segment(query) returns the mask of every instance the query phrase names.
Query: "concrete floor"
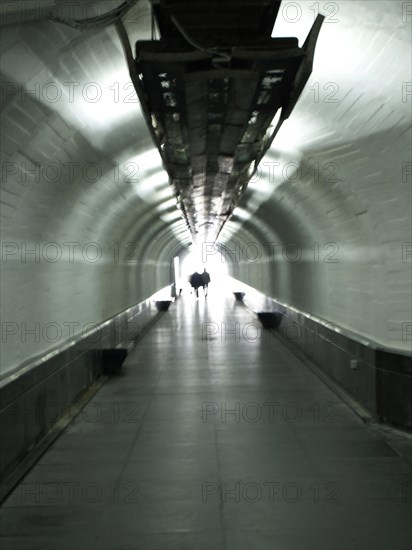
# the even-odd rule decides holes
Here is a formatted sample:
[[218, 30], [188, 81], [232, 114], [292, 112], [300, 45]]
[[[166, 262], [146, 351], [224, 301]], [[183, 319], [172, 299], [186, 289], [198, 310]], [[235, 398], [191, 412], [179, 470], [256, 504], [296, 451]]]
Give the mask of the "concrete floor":
[[410, 466], [286, 348], [268, 333], [260, 333], [259, 324], [231, 297], [213, 296], [213, 290], [207, 302], [189, 295], [180, 298], [131, 352], [121, 375], [110, 378], [8, 498], [1, 510], [1, 549], [100, 550], [207, 550], [410, 550], [412, 541], [411, 509], [412, 490]]

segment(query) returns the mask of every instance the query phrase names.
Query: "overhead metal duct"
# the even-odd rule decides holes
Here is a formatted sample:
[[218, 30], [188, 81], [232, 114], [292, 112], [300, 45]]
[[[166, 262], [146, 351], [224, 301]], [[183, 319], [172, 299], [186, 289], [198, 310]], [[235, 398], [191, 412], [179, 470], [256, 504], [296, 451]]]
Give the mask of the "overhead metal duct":
[[236, 206], [246, 186], [283, 122], [291, 113], [311, 73], [316, 42], [324, 17], [318, 15], [303, 46], [299, 48], [297, 38], [270, 38], [280, 2], [226, 0], [218, 1], [210, 0], [201, 3], [172, 0], [153, 1], [153, 11], [161, 36], [160, 40], [137, 41], [135, 65], [138, 76], [135, 86], [157, 147], [161, 155], [180, 207], [190, 229], [194, 242], [214, 241]]

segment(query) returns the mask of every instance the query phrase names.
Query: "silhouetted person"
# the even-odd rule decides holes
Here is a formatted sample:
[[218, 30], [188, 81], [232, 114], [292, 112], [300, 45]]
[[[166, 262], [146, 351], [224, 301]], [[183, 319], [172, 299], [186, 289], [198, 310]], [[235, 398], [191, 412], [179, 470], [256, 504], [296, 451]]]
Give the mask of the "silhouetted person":
[[195, 294], [198, 299], [198, 288], [204, 284], [202, 275], [197, 272], [193, 273], [190, 279], [190, 282], [191, 286], [195, 289]]
[[208, 285], [210, 282], [211, 281], [209, 273], [205, 270], [207, 269], [205, 268], [201, 276], [202, 276], [203, 284], [203, 288], [205, 297], [207, 297], [208, 293]]

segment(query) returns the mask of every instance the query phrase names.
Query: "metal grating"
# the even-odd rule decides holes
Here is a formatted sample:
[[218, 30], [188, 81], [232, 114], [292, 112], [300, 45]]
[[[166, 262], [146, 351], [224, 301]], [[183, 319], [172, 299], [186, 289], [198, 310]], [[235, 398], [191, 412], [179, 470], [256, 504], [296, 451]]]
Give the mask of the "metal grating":
[[[187, 32], [193, 32], [200, 23], [200, 15], [210, 14], [203, 21], [203, 30], [210, 28], [210, 39], [216, 44], [215, 38], [222, 35], [223, 15], [236, 6], [233, 1], [221, 3], [207, 2], [199, 13], [197, 3], [168, 2], [157, 3], [155, 12], [160, 21], [159, 28], [166, 32], [173, 24], [177, 13], [180, 18], [178, 27], [158, 41], [139, 41], [136, 46], [136, 67], [141, 82], [139, 97], [150, 116], [151, 128], [179, 204], [194, 240], [214, 241], [238, 202], [250, 178], [283, 122], [290, 114], [311, 72], [315, 43], [324, 17], [318, 17], [303, 47], [299, 48], [297, 38], [273, 38], [257, 35], [263, 30], [260, 22], [265, 9], [272, 7], [272, 13], [277, 12], [279, 2], [242, 2], [238, 4], [237, 30], [232, 33], [230, 29], [225, 35], [226, 47], [200, 48], [188, 41]], [[245, 40], [239, 31], [247, 21], [250, 33]], [[272, 122], [277, 114], [280, 118], [275, 127]], [[261, 4], [261, 9], [256, 11], [256, 4]], [[181, 26], [182, 22], [187, 28], [183, 31]]]

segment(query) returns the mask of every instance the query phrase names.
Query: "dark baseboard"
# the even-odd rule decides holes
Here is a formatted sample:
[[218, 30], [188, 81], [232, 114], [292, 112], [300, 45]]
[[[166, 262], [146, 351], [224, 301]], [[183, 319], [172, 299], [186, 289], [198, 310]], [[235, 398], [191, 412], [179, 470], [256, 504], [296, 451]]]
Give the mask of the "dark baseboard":
[[315, 364], [336, 384], [371, 415], [374, 420], [412, 433], [412, 354], [384, 347], [374, 342], [358, 336], [351, 332], [279, 303], [272, 299], [267, 298], [265, 312], [254, 308], [253, 301], [247, 301], [247, 295], [244, 301], [246, 307], [259, 318], [263, 326], [277, 334], [293, 349], [298, 350]]
[[0, 498], [3, 500], [14, 486], [67, 425], [66, 418], [73, 419], [73, 412], [94, 388], [100, 387], [103, 374], [117, 374], [128, 352], [136, 343], [164, 313], [158, 311], [153, 302], [148, 299], [105, 321], [91, 332], [68, 343], [6, 377], [0, 383], [1, 406], [0, 415], [0, 428], [2, 443], [0, 451]]

